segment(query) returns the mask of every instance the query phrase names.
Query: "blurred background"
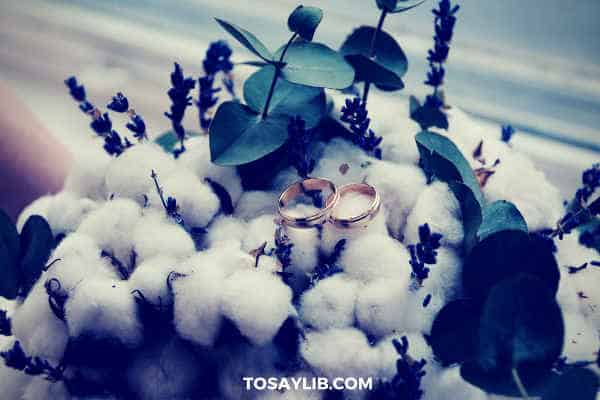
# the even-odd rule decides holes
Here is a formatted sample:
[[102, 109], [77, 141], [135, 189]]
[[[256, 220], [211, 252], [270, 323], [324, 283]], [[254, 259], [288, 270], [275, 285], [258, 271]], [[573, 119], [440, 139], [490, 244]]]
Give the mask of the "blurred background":
[[[103, 107], [118, 90], [124, 92], [137, 112], [146, 118], [150, 132], [156, 134], [169, 129], [169, 121], [162, 116], [169, 104], [166, 93], [173, 61], [180, 62], [187, 74], [200, 75], [202, 61], [208, 42], [226, 37], [211, 17], [219, 16], [247, 28], [274, 49], [288, 38], [286, 19], [299, 0], [176, 0], [84, 0], [74, 1], [0, 0], [0, 79], [7, 82], [58, 138], [74, 150], [89, 143], [89, 119], [78, 110], [63, 84], [65, 77], [75, 74], [86, 85], [89, 99]], [[533, 158], [567, 198], [578, 185], [581, 170], [600, 160], [600, 0], [580, 0], [573, 2], [562, 0], [459, 0], [461, 6], [447, 71], [446, 90], [449, 103], [464, 109], [489, 127], [490, 135], [499, 136], [501, 124], [512, 124], [517, 130], [513, 145]], [[426, 53], [432, 42], [434, 0], [428, 0], [424, 6], [386, 20], [385, 29], [397, 38], [409, 58], [409, 71], [405, 79], [406, 89], [394, 95], [406, 99], [411, 93], [421, 97], [428, 91], [423, 84], [426, 71]], [[354, 27], [363, 24], [376, 25], [378, 13], [373, 0], [313, 0], [305, 3], [323, 8], [325, 16], [315, 38], [337, 48]], [[248, 51], [234, 52], [236, 60], [250, 59]]]

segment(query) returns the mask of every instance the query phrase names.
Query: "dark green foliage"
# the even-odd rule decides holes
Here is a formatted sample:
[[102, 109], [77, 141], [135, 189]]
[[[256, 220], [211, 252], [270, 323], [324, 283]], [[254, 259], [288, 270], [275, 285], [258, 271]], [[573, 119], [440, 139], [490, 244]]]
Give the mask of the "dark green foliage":
[[565, 399], [592, 400], [596, 399], [597, 393], [599, 389], [599, 378], [596, 373], [589, 369], [585, 368], [570, 368], [561, 375], [552, 378], [547, 388], [542, 395], [542, 400], [561, 400]]
[[0, 281], [0, 295], [8, 299], [13, 299], [17, 296], [19, 277], [20, 274], [18, 264], [20, 253], [20, 239], [17, 231], [9, 216], [4, 211], [0, 210], [0, 272], [1, 276]]
[[304, 6], [300, 5], [291, 13], [288, 19], [288, 26], [291, 31], [298, 34], [302, 38], [306, 40], [311, 41], [318, 26], [322, 19], [323, 15], [322, 10], [316, 7]]

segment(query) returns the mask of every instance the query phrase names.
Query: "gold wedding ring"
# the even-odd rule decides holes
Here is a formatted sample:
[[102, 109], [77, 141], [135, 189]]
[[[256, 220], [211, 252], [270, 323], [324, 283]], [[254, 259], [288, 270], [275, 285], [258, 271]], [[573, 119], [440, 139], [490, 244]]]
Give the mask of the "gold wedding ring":
[[345, 217], [336, 217], [332, 212], [328, 221], [338, 228], [357, 228], [364, 227], [377, 216], [381, 206], [381, 201], [380, 196], [374, 187], [365, 183], [354, 183], [345, 185], [338, 189], [340, 199], [346, 195], [352, 193], [358, 193], [370, 197], [372, 200], [366, 210], [358, 215]]
[[[334, 183], [326, 179], [320, 178], [308, 178], [297, 182], [287, 187], [280, 195], [278, 201], [278, 212], [284, 224], [290, 226], [298, 228], [311, 228], [322, 224], [326, 222], [332, 209], [338, 202], [340, 195]], [[323, 207], [313, 214], [307, 216], [299, 217], [286, 212], [285, 209], [292, 201], [302, 195], [306, 195], [312, 192], [321, 192], [330, 188], [331, 194], [327, 196]]]

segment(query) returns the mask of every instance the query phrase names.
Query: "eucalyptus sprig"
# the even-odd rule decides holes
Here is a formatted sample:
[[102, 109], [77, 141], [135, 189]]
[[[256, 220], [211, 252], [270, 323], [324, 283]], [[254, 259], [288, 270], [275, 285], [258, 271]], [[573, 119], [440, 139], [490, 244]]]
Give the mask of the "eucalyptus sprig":
[[225, 166], [233, 166], [246, 164], [259, 159], [275, 151], [288, 140], [288, 127], [291, 117], [300, 116], [305, 120], [309, 128], [315, 127], [325, 113], [325, 98], [322, 88], [342, 89], [351, 85], [354, 80], [354, 71], [341, 55], [323, 44], [312, 42], [314, 34], [322, 18], [322, 12], [319, 8], [299, 6], [291, 14], [288, 19], [288, 26], [292, 34], [288, 41], [274, 54], [251, 32], [221, 19], [216, 19], [220, 26], [235, 38], [242, 45], [260, 59], [258, 63], [251, 61], [246, 64], [263, 66], [244, 83], [244, 104], [236, 101], [228, 101], [221, 104], [216, 113], [210, 128], [210, 140], [211, 158], [214, 163]]

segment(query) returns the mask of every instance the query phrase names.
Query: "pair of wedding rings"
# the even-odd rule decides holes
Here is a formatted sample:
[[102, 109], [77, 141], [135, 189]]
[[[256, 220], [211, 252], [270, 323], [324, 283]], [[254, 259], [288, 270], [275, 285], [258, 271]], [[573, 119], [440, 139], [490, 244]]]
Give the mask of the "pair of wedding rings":
[[[381, 201], [378, 192], [371, 186], [365, 183], [356, 183], [344, 185], [338, 189], [333, 182], [323, 178], [308, 178], [288, 186], [280, 195], [278, 201], [278, 213], [285, 225], [297, 228], [312, 228], [326, 223], [330, 223], [337, 227], [346, 229], [364, 227], [375, 218], [381, 208]], [[290, 203], [304, 195], [324, 192], [329, 189], [330, 193], [322, 205], [315, 213], [304, 216], [298, 216], [290, 213], [287, 209]], [[357, 193], [367, 197], [371, 200], [366, 209], [357, 215], [339, 216], [333, 212], [342, 197], [352, 193]]]

